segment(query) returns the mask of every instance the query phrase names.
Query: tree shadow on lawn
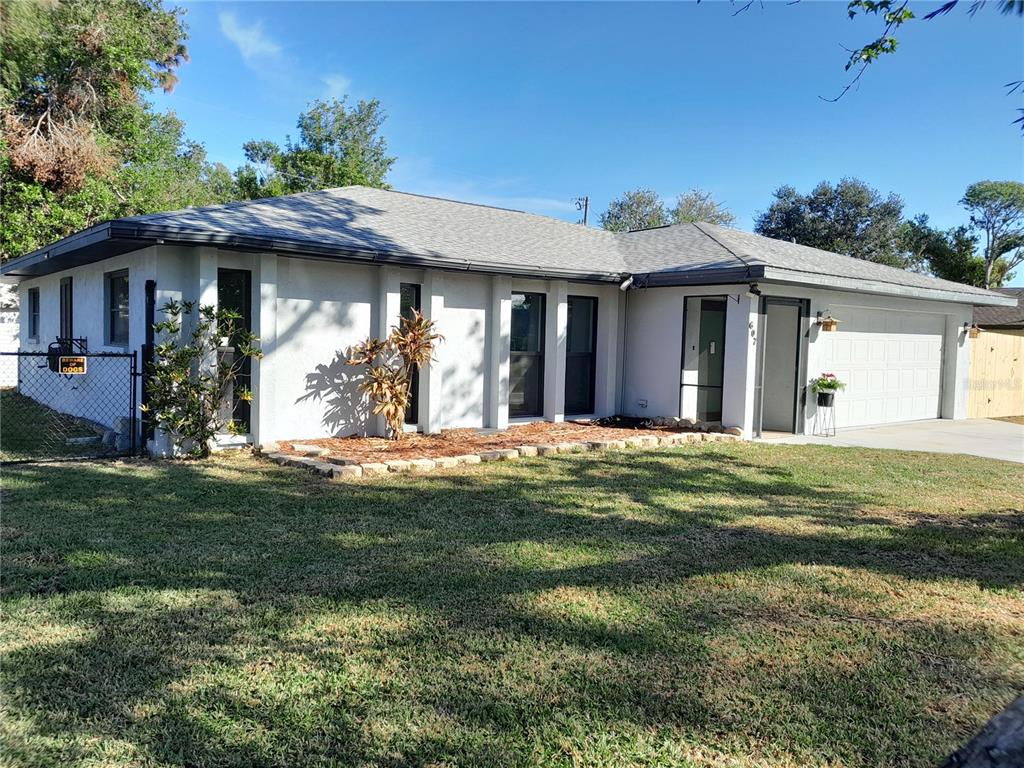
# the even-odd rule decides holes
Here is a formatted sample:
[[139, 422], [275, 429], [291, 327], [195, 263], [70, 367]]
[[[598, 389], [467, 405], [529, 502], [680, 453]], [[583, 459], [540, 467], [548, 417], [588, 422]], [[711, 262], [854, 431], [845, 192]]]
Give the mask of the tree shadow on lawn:
[[[26, 642], [8, 654], [3, 683], [9, 705], [31, 734], [127, 739], [146, 759], [172, 763], [294, 765], [324, 755], [343, 763], [410, 765], [449, 760], [461, 764], [514, 764], [566, 760], [558, 745], [590, 755], [601, 738], [623, 763], [646, 737], [653, 758], [667, 743], [690, 742], [735, 752], [874, 765], [937, 761], [1021, 683], [1009, 670], [992, 673], [989, 656], [1009, 642], [996, 625], [924, 619], [894, 620], [876, 586], [841, 583], [836, 569], [857, 569], [900, 581], [972, 580], [985, 590], [1017, 590], [1024, 581], [1019, 510], [994, 510], [961, 521], [936, 517], [897, 526], [884, 514], [885, 488], [846, 489], [821, 472], [799, 472], [745, 460], [741, 451], [705, 450], [567, 457], [477, 471], [341, 485], [264, 464], [240, 462], [206, 468], [169, 464], [144, 465], [139, 472], [86, 465], [17, 468], [5, 513], [14, 530], [7, 544], [4, 595], [17, 622], [68, 625], [76, 630], [60, 642]], [[47, 748], [29, 739], [19, 749], [38, 758]]]

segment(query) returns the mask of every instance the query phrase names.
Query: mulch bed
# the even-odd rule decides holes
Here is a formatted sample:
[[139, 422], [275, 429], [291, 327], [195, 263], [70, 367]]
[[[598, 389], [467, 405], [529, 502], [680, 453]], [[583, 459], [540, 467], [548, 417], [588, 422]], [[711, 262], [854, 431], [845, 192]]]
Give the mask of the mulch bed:
[[313, 445], [329, 449], [329, 455], [353, 460], [357, 463], [380, 462], [425, 458], [450, 457], [522, 446], [585, 441], [616, 440], [647, 435], [659, 436], [669, 432], [687, 431], [674, 428], [618, 425], [612, 426], [589, 422], [566, 421], [561, 423], [539, 422], [511, 426], [504, 431], [484, 435], [474, 429], [450, 429], [434, 435], [410, 434], [398, 441], [375, 437], [363, 437], [357, 436], [309, 440], [281, 441], [279, 447], [280, 452], [295, 453], [294, 444]]

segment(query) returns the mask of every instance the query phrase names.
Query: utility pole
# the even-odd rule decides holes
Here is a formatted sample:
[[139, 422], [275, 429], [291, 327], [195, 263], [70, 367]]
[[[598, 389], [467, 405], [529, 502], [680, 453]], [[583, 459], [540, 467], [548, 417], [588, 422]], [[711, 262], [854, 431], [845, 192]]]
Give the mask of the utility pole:
[[586, 226], [588, 221], [589, 199], [588, 196], [575, 198], [574, 203], [577, 210], [582, 212], [582, 220], [578, 222]]

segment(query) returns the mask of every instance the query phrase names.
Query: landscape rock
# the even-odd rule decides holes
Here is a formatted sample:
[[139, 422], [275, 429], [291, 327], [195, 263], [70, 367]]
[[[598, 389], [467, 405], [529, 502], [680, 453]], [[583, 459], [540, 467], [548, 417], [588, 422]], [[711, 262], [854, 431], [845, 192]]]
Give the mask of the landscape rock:
[[338, 456], [325, 456], [323, 460], [341, 466], [357, 465], [359, 463], [352, 459]]
[[498, 450], [486, 451], [479, 454], [481, 460], [486, 462], [515, 459], [519, 457], [519, 453], [517, 449], [500, 449]]
[[459, 464], [477, 464], [481, 462], [481, 457], [476, 454], [467, 454], [454, 457]]
[[292, 445], [292, 449], [297, 453], [308, 456], [322, 456], [329, 453], [329, 449], [319, 446], [309, 444], [295, 443]]
[[358, 465], [362, 471], [362, 475], [380, 474], [384, 474], [388, 472], [388, 465], [384, 463], [370, 462]]
[[525, 457], [532, 457], [538, 455], [538, 447], [534, 445], [522, 445], [517, 448], [520, 456]]
[[563, 453], [581, 452], [588, 447], [584, 444], [573, 442], [565, 442], [557, 444], [558, 452]]
[[423, 458], [418, 459], [413, 459], [409, 461], [411, 471], [416, 472], [426, 472], [433, 471], [436, 466], [436, 462], [434, 460]]
[[332, 477], [335, 465], [327, 462], [319, 461], [314, 461], [308, 466], [316, 475], [326, 477]]
[[544, 456], [556, 454], [559, 452], [559, 446], [554, 444], [541, 444], [536, 446], [538, 456]]
[[359, 477], [363, 476], [363, 470], [361, 466], [357, 465], [331, 465], [331, 477], [338, 479], [347, 479]]
[[406, 460], [396, 460], [387, 460], [387, 467], [390, 472], [405, 472], [411, 470], [411, 463]]

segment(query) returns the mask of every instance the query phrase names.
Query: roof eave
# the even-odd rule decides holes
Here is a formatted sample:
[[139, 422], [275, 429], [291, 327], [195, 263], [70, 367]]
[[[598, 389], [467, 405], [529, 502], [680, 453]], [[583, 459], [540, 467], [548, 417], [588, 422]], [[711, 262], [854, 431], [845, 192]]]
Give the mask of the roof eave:
[[748, 267], [741, 267], [669, 270], [645, 273], [638, 273], [634, 275], [635, 284], [638, 288], [649, 287], [663, 287], [697, 285], [707, 285], [741, 283], [763, 278], [764, 268], [758, 265], [752, 265]]
[[[127, 220], [115, 220], [82, 231], [3, 265], [0, 275], [16, 279], [36, 277], [101, 260], [125, 251], [142, 248], [155, 243], [194, 246], [213, 246], [225, 249], [276, 253], [297, 258], [382, 264], [501, 275], [508, 275], [537, 279], [566, 279], [585, 282], [613, 283], [622, 280], [622, 272], [584, 272], [540, 265], [512, 265], [476, 260], [451, 259], [438, 254], [420, 254], [398, 251], [381, 251], [325, 245], [313, 242], [192, 230]], [[118, 251], [99, 254], [87, 252], [101, 244], [118, 243]]]
[[965, 304], [980, 306], [1015, 306], [1017, 300], [991, 291], [980, 293], [950, 290], [942, 288], [928, 288], [857, 278], [850, 278], [825, 274], [810, 273], [771, 267], [766, 267], [764, 271], [763, 279], [774, 282], [853, 292]]

